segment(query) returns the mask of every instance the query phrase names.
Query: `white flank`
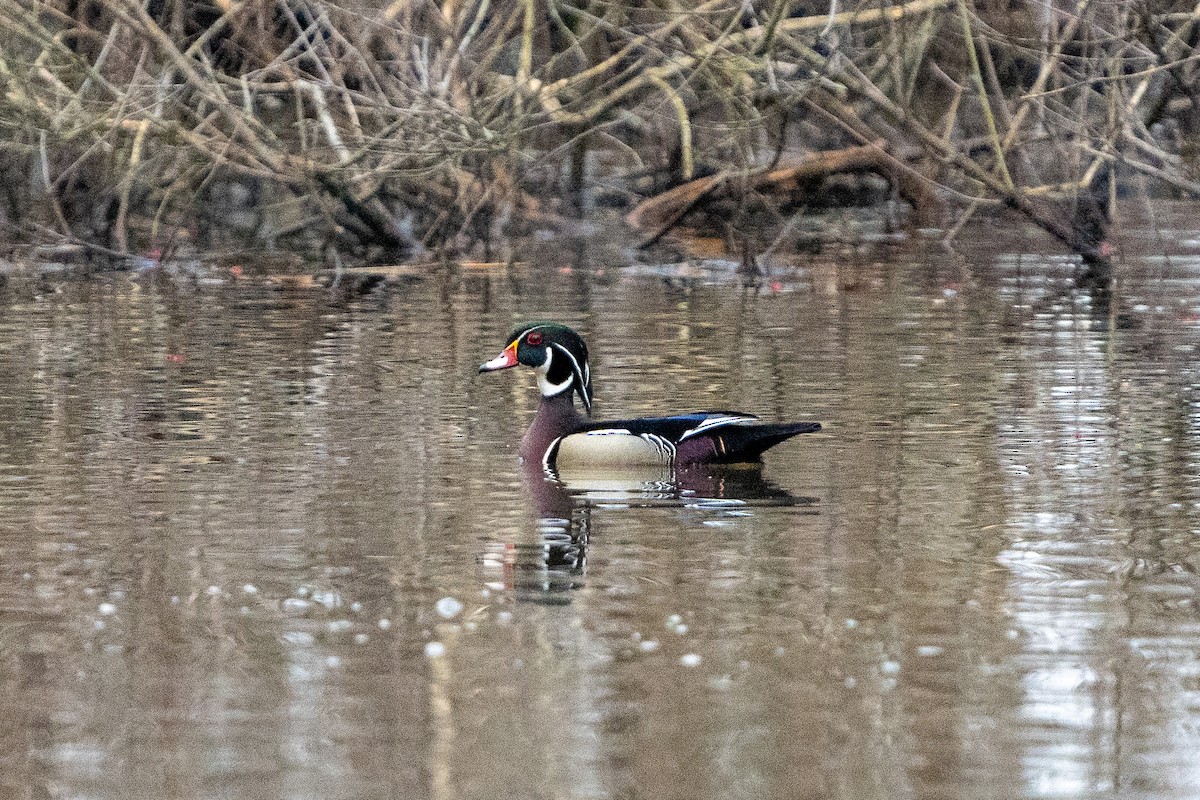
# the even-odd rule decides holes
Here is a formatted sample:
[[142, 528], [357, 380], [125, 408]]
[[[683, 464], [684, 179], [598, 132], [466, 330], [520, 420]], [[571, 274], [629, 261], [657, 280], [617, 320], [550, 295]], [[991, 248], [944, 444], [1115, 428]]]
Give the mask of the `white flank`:
[[654, 446], [659, 452], [666, 463], [673, 462], [676, 454], [676, 446], [666, 438], [655, 434], [645, 433], [640, 435], [640, 437]]
[[556, 462], [559, 466], [584, 465], [591, 467], [634, 465], [669, 465], [674, 459], [675, 449], [672, 443], [662, 437], [652, 434], [636, 435], [625, 429], [614, 428], [590, 431], [565, 436], [558, 443]]

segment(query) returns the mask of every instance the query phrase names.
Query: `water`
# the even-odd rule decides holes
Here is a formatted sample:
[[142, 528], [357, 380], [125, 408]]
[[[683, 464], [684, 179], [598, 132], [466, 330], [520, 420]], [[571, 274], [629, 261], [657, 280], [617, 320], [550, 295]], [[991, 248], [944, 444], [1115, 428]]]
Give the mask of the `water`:
[[[214, 284], [128, 276], [10, 280], [0, 294], [0, 797], [49, 798], [1185, 798], [1200, 795], [1200, 480], [1200, 235], [1180, 228], [1170, 259], [1153, 242], [1132, 255], [1112, 307], [1072, 288], [1070, 262], [1018, 249], [1020, 240], [978, 239], [963, 259], [920, 244], [810, 261], [754, 294], [729, 285], [662, 279], [572, 254], [514, 270], [454, 269], [350, 298], [255, 276]], [[731, 407], [776, 419], [821, 419], [826, 431], [772, 449], [763, 472], [733, 470], [673, 481], [663, 474], [566, 476], [563, 489], [521, 473], [513, 452], [537, 400], [532, 374], [474, 375], [517, 320], [537, 316], [577, 325], [593, 349], [598, 416]]]

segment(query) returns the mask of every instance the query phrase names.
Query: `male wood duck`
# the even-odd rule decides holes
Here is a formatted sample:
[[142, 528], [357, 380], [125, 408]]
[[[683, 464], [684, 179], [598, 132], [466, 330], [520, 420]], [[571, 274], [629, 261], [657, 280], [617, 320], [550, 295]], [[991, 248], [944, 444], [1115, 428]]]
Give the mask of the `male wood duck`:
[[752, 415], [728, 411], [710, 411], [670, 416], [602, 422], [591, 421], [577, 411], [573, 398], [577, 393], [586, 413], [590, 414], [593, 397], [587, 346], [577, 332], [564, 325], [540, 322], [520, 326], [508, 336], [508, 345], [499, 356], [479, 366], [480, 373], [507, 369], [521, 364], [535, 369], [542, 398], [534, 419], [520, 444], [519, 455], [524, 463], [540, 462], [546, 470], [559, 466], [604, 467], [631, 465], [658, 465], [681, 466], [714, 463], [757, 462], [765, 450], [793, 436], [818, 431], [822, 427], [816, 422], [767, 423]]

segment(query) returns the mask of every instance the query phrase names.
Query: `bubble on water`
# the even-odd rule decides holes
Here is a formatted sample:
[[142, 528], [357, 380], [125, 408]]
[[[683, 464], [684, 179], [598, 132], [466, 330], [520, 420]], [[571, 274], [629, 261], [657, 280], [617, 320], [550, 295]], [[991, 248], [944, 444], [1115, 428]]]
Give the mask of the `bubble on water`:
[[654, 640], [642, 640], [639, 644], [640, 649], [644, 652], [650, 653], [657, 651], [660, 647], [659, 641]]
[[844, 626], [848, 629], [853, 629], [858, 628], [859, 624], [858, 620], [851, 618], [847, 618], [844, 622]]
[[345, 619], [340, 619], [338, 620], [333, 620], [328, 623], [328, 630], [332, 633], [337, 633], [345, 631], [351, 628], [353, 625], [352, 621]]
[[669, 628], [674, 628], [682, 623], [682, 617], [678, 614], [673, 614], [666, 618], [666, 626]]
[[99, 614], [102, 616], [111, 616], [117, 614], [117, 607], [115, 604], [108, 602], [104, 602], [99, 604], [97, 609]]
[[506, 610], [496, 613], [496, 621], [501, 624], [508, 624], [512, 622], [513, 618], [512, 612]]
[[436, 604], [435, 608], [439, 616], [445, 619], [452, 619], [459, 615], [463, 610], [464, 606], [460, 601], [453, 597], [442, 597]]
[[392, 622], [387, 618], [381, 618], [376, 623], [378, 628], [382, 630], [386, 630], [390, 629]]
[[242, 586], [242, 592], [249, 595], [257, 595], [259, 591], [258, 587], [251, 583], [247, 583]]
[[358, 601], [355, 601], [350, 604], [350, 610], [354, 613], [358, 613], [362, 611], [363, 607], [362, 603]]
[[300, 647], [311, 647], [315, 642], [315, 637], [311, 632], [294, 630], [286, 632], [281, 636], [281, 640], [293, 646]]
[[934, 657], [940, 655], [944, 652], [944, 647], [933, 645], [924, 645], [916, 648], [916, 655], [924, 657]]
[[424, 655], [430, 659], [442, 657], [446, 651], [445, 645], [439, 641], [431, 641], [426, 644], [424, 648]]
[[690, 668], [698, 666], [702, 663], [702, 657], [696, 653], [687, 653], [680, 657], [680, 663], [682, 666]]
[[901, 665], [899, 662], [892, 660], [885, 660], [880, 667], [882, 673], [886, 675], [895, 675], [899, 673], [901, 669]]
[[315, 602], [330, 610], [342, 607], [344, 604], [344, 600], [341, 594], [335, 591], [316, 591], [311, 593], [311, 599]]
[[222, 591], [220, 587], [215, 585], [210, 585], [205, 589], [206, 594], [210, 596], [218, 596], [222, 594]]
[[338, 668], [342, 665], [342, 661], [340, 657], [335, 655], [330, 655], [325, 658], [325, 665], [329, 668], [334, 669]]
[[282, 608], [284, 613], [293, 614], [303, 614], [310, 608], [311, 604], [307, 600], [289, 597], [282, 602]]
[[369, 635], [366, 633], [360, 633], [355, 634], [354, 639], [355, 644], [362, 645], [366, 644], [369, 640]]
[[710, 688], [716, 691], [728, 691], [734, 684], [732, 676], [727, 674], [717, 676], [713, 676], [709, 679], [708, 684]]

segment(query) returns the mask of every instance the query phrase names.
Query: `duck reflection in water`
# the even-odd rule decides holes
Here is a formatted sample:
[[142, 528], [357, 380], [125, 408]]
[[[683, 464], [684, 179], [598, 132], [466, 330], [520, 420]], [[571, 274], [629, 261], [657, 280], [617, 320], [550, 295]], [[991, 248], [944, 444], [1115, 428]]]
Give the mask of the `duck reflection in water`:
[[[521, 466], [521, 479], [537, 517], [535, 535], [525, 543], [497, 543], [483, 555], [482, 566], [501, 573], [501, 579], [492, 581], [490, 588], [513, 592], [518, 600], [548, 603], [569, 603], [569, 591], [583, 587], [594, 514], [617, 515], [631, 510], [654, 507], [677, 508], [687, 513], [682, 525], [702, 524], [717, 518], [749, 516], [756, 506], [810, 506], [816, 502], [814, 498], [798, 497], [763, 477], [761, 464], [723, 465], [699, 465], [691, 467], [624, 467], [617, 469], [556, 469], [528, 463]], [[609, 516], [612, 524], [618, 524], [616, 516]]]
[[505, 575], [504, 588], [531, 589], [546, 595], [580, 586], [585, 566], [593, 510], [666, 505], [725, 515], [744, 514], [748, 502], [797, 504], [797, 499], [762, 478], [759, 461], [766, 450], [792, 438], [821, 430], [818, 422], [768, 422], [750, 414], [725, 410], [598, 422], [581, 415], [574, 404], [576, 396], [590, 418], [593, 393], [588, 349], [582, 337], [569, 327], [553, 322], [533, 322], [518, 326], [507, 336], [504, 351], [478, 368], [482, 375], [525, 365], [536, 373], [541, 398], [538, 410], [519, 447], [524, 480], [539, 516], [538, 539], [531, 547], [506, 546], [498, 556]]

